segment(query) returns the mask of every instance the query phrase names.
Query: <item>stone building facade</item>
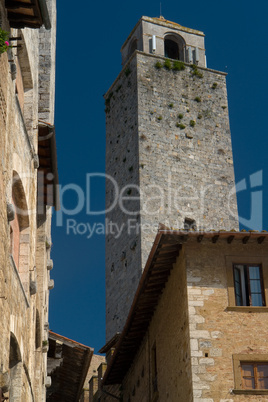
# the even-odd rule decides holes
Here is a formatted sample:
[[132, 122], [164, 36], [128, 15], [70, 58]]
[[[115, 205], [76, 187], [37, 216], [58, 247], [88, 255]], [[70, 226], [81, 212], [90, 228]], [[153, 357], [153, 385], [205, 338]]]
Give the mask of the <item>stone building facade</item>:
[[[138, 288], [127, 320], [103, 379], [102, 388], [114, 386], [114, 395], [120, 385], [122, 401], [142, 401], [223, 402], [268, 401], [268, 350], [267, 337], [268, 315], [268, 234], [261, 232], [187, 232], [159, 230]], [[248, 277], [241, 274], [245, 282], [241, 284], [242, 294], [247, 287], [251, 295], [247, 301], [240, 298], [235, 270], [248, 267], [250, 273]]]
[[47, 374], [48, 326], [48, 313], [49, 293], [54, 285], [49, 273], [54, 266], [50, 258], [51, 243], [51, 206], [58, 207], [57, 186], [57, 166], [54, 121], [54, 113], [56, 4], [55, 0], [35, 0], [28, 4], [0, 0], [0, 16], [1, 28], [9, 33], [12, 48], [0, 55], [0, 152], [1, 158], [0, 181], [0, 318], [1, 331], [0, 344], [0, 399], [7, 396], [11, 402], [46, 401], [46, 387], [50, 385], [50, 379]]
[[107, 219], [115, 229], [106, 237], [106, 340], [122, 329], [152, 245], [160, 221], [168, 227], [204, 230], [238, 229], [238, 221], [236, 199], [234, 188], [234, 176], [225, 73], [206, 68], [204, 33], [184, 27], [161, 18], [142, 17], [122, 47], [123, 69], [105, 96], [107, 133], [106, 152], [106, 171], [108, 175], [106, 190], [106, 201]]
[[[93, 395], [97, 393], [96, 392], [98, 389], [98, 374], [100, 371], [100, 367], [106, 366], [106, 361], [105, 356], [97, 355], [98, 354], [93, 354], [84, 384], [83, 391], [80, 398], [79, 402], [91, 402]], [[103, 370], [101, 370], [102, 372], [103, 374]]]

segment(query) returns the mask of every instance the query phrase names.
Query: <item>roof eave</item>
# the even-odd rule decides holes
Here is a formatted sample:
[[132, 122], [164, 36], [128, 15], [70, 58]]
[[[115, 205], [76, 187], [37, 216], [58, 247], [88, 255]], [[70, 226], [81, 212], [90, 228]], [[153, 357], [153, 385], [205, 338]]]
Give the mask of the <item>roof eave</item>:
[[[9, 22], [11, 28], [21, 29], [26, 28], [35, 29], [39, 29], [43, 24], [47, 30], [51, 29], [51, 24], [48, 10], [46, 0], [34, 0], [30, 3], [26, 2], [18, 2], [11, 0], [5, 0], [5, 7], [7, 10], [7, 15]], [[29, 14], [29, 10], [31, 11]]]
[[43, 21], [43, 23], [46, 29], [49, 30], [51, 29], [51, 23], [47, 6], [46, 1], [47, 0], [38, 0], [41, 13]]
[[[58, 173], [57, 158], [56, 142], [55, 133], [55, 126], [46, 122], [39, 120], [39, 125], [40, 127], [44, 126], [47, 127], [48, 133], [48, 134], [45, 139], [49, 140], [50, 147], [49, 145], [51, 156], [51, 172], [53, 175], [53, 198], [52, 205], [49, 203], [46, 204], [52, 207], [53, 205], [56, 211], [60, 209], [59, 183]], [[39, 140], [43, 141], [42, 137], [39, 137]]]

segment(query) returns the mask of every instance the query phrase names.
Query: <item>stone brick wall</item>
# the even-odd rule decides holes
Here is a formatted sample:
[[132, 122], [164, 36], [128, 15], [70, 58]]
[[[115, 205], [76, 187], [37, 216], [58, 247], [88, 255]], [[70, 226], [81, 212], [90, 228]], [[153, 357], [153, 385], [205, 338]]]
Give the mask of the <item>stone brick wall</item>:
[[[155, 68], [156, 58], [147, 55], [137, 54], [138, 70], [138, 86], [139, 102], [138, 106], [139, 120], [139, 157], [140, 183], [143, 201], [148, 211], [142, 212], [141, 223], [151, 226], [160, 222], [168, 227], [183, 228], [185, 218], [194, 218], [198, 230], [221, 229], [238, 229], [237, 205], [235, 196], [229, 199], [229, 194], [234, 185], [234, 174], [225, 77], [225, 74], [205, 69], [197, 69], [204, 76], [201, 78], [192, 74], [193, 70], [190, 66], [186, 66], [185, 70], [176, 72], [163, 68], [159, 70]], [[154, 237], [153, 232], [149, 235], [142, 230], [142, 266], [146, 262]], [[185, 128], [176, 127], [181, 123]], [[164, 200], [160, 201], [160, 195]]]
[[39, 78], [39, 91], [38, 114], [39, 119], [49, 123], [53, 125], [54, 119], [54, 110], [55, 88], [51, 83], [55, 82], [55, 69], [56, 47], [56, 0], [47, 0], [47, 4], [48, 8], [52, 27], [49, 31], [42, 27], [40, 28], [39, 39]]
[[[187, 302], [187, 291], [185, 261], [184, 253], [181, 253], [172, 271], [167, 284], [156, 308], [154, 315], [142, 344], [137, 353], [132, 365], [125, 378], [122, 387], [124, 400], [128, 401], [129, 399], [134, 402], [144, 402], [156, 400], [163, 401], [175, 401], [188, 402], [192, 401], [191, 366], [190, 357], [189, 326]], [[156, 352], [157, 374], [157, 391], [159, 392], [154, 393], [152, 383], [152, 348], [155, 347]], [[153, 399], [158, 394], [158, 399]]]
[[[11, 32], [11, 36], [21, 36], [21, 48], [13, 48], [8, 55], [3, 53], [0, 57], [0, 153], [1, 160], [0, 179], [0, 311], [0, 327], [1, 331], [0, 344], [0, 387], [3, 387], [6, 396], [15, 401], [45, 401], [46, 365], [46, 354], [41, 342], [47, 340], [48, 310], [48, 300], [49, 296], [48, 283], [50, 276], [47, 266], [50, 259], [50, 249], [51, 245], [50, 230], [51, 210], [48, 208], [42, 222], [42, 236], [40, 236], [40, 220], [37, 220], [36, 212], [37, 172], [33, 157], [37, 154], [38, 135], [39, 30], [24, 29], [16, 30], [9, 27], [3, 0], [0, 1], [1, 24], [4, 29]], [[13, 189], [16, 189], [17, 195], [15, 202], [16, 206], [23, 209], [26, 213], [18, 218], [23, 223], [20, 229], [20, 243], [17, 248], [18, 258], [13, 259], [10, 255], [11, 246], [10, 223], [7, 217], [7, 204], [12, 202]], [[20, 67], [21, 72], [18, 76], [18, 84], [24, 93], [24, 104], [22, 109], [16, 93], [16, 76], [10, 72], [13, 63]], [[17, 363], [13, 365], [19, 370], [14, 370], [10, 365], [10, 358], [11, 354]], [[53, 90], [55, 83], [51, 74], [49, 85]], [[14, 186], [14, 179], [15, 175], [20, 178]], [[12, 379], [10, 388], [8, 378]], [[13, 389], [17, 396], [12, 395]], [[8, 395], [8, 386], [11, 391]], [[14, 339], [13, 345], [10, 339]]]
[[[159, 69], [155, 67], [156, 62], [164, 63], [164, 58], [137, 52], [131, 58], [105, 96], [106, 104], [107, 139], [106, 172], [117, 182], [119, 189], [127, 199], [117, 203], [107, 215], [107, 219], [118, 225], [114, 232], [107, 236], [106, 245], [106, 314], [107, 340], [122, 328], [131, 304], [141, 273], [149, 254], [158, 224], [162, 223], [169, 227], [183, 228], [186, 218], [194, 220], [199, 230], [220, 229], [238, 229], [238, 223], [236, 199], [232, 192], [234, 188], [234, 174], [225, 75], [224, 73], [202, 68], [195, 69], [187, 64], [184, 71], [168, 70], [164, 68]], [[106, 193], [106, 208], [111, 207], [116, 196], [115, 187], [111, 180], [107, 180]]]
[[[268, 315], [267, 308], [261, 308], [262, 312], [248, 312], [243, 307], [234, 311], [228, 311], [229, 302], [227, 288], [227, 272], [226, 257], [246, 263], [249, 258], [257, 263], [265, 257], [267, 262], [267, 244], [260, 244], [252, 240], [246, 244], [242, 244], [241, 240], [228, 245], [225, 240], [221, 240], [216, 244], [212, 244], [210, 240], [206, 240], [199, 244], [194, 239], [185, 244], [185, 255], [187, 271], [188, 303], [192, 369], [192, 377], [194, 401], [201, 402], [226, 401], [230, 402], [243, 401], [267, 401], [267, 395], [234, 395], [229, 391], [235, 388], [234, 376], [233, 355], [238, 354], [246, 354], [249, 358], [255, 354], [263, 355], [265, 361], [268, 352], [267, 335]], [[268, 268], [267, 264], [263, 266], [264, 274], [267, 278]]]
[[93, 384], [95, 385], [94, 389], [90, 390], [89, 381], [90, 381], [92, 377], [97, 376], [98, 370], [98, 366], [99, 368], [100, 364], [105, 362], [106, 360], [104, 356], [93, 354], [90, 364], [90, 366], [85, 380], [83, 389], [81, 397], [79, 402], [90, 402], [90, 394], [93, 396], [96, 392], [98, 389], [98, 385], [97, 383]]
[[116, 195], [116, 187], [124, 197], [133, 197], [137, 192], [134, 186], [139, 186], [138, 153], [138, 130], [136, 61], [133, 57], [126, 69], [121, 73], [106, 97], [106, 121], [107, 125], [106, 146], [106, 173], [114, 179], [115, 183], [108, 178], [106, 182], [106, 210], [112, 209], [106, 215], [106, 221], [117, 226], [111, 228], [106, 238], [106, 335], [108, 341], [124, 324], [125, 314], [129, 309], [133, 296], [133, 291], [137, 286], [141, 274], [140, 243], [136, 229], [129, 231], [128, 219], [130, 218], [134, 227], [140, 220], [139, 212], [140, 208], [139, 200], [123, 201], [123, 206], [131, 211], [131, 216], [123, 212], [118, 202], [113, 206]]
[[[121, 387], [124, 400], [139, 401], [147, 401], [218, 402], [267, 401], [268, 389], [245, 391], [239, 388], [239, 382], [235, 375], [240, 375], [239, 357], [245, 361], [268, 362], [268, 351], [267, 336], [268, 314], [267, 300], [268, 290], [268, 255], [267, 242], [261, 243], [251, 238], [246, 245], [238, 238], [228, 244], [226, 239], [219, 239], [215, 244], [208, 238], [198, 242], [196, 237], [187, 239], [182, 248], [164, 290], [155, 308], [154, 314], [142, 343], [138, 349], [131, 366], [125, 376]], [[262, 267], [266, 300], [266, 305], [261, 307], [235, 306], [231, 303], [229, 268], [233, 270], [231, 262], [262, 263]], [[152, 361], [152, 348], [156, 349], [157, 377], [157, 392], [153, 392]]]

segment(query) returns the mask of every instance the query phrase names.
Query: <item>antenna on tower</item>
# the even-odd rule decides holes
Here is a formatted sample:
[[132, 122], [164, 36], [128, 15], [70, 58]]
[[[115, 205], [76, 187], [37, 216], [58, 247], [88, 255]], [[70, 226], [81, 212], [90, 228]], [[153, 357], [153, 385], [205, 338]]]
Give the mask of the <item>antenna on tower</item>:
[[160, 19], [163, 19], [164, 21], [164, 17], [162, 15], [162, 4], [160, 1]]

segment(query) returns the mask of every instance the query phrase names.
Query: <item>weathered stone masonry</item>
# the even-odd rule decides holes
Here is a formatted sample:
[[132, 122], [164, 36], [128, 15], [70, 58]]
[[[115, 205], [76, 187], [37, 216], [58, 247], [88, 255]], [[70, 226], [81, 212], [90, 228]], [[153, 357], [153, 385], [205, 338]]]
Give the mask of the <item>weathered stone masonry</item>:
[[233, 355], [245, 353], [249, 360], [254, 353], [260, 355], [267, 356], [268, 346], [266, 339], [267, 323], [267, 308], [254, 309], [250, 312], [248, 307], [231, 307], [228, 295], [228, 261], [253, 261], [257, 263], [263, 262], [264, 276], [264, 281], [267, 281], [267, 244], [258, 244], [252, 239], [246, 245], [237, 239], [230, 246], [222, 239], [216, 244], [204, 240], [199, 246], [195, 240], [186, 242], [185, 255], [187, 270], [187, 283], [191, 360], [193, 394], [194, 400], [200, 402], [226, 401], [230, 402], [247, 400], [252, 401], [267, 400], [267, 395], [234, 395], [232, 391], [234, 384], [234, 376]]
[[[51, 208], [47, 205], [53, 205], [45, 202], [43, 216], [37, 214], [37, 171], [42, 169], [39, 142], [40, 118], [47, 123], [54, 124], [55, 31], [56, 1], [50, 0], [46, 2], [53, 26], [51, 31], [37, 29], [44, 23], [43, 16], [25, 17], [24, 10], [16, 4], [12, 4], [12, 12], [8, 11], [8, 3], [0, 0], [0, 16], [1, 28], [9, 32], [11, 37], [20, 39], [11, 43], [18, 46], [0, 55], [0, 151], [1, 159], [0, 182], [0, 323], [1, 330], [0, 345], [0, 388], [4, 395], [14, 402], [25, 401], [46, 401], [46, 386], [49, 386], [50, 380], [47, 376], [48, 303], [49, 290], [53, 288], [53, 280], [49, 279], [53, 264], [50, 258], [51, 240]], [[52, 60], [49, 75], [45, 69], [43, 51], [46, 52], [46, 59]], [[46, 91], [50, 96], [49, 101], [44, 104], [42, 89], [46, 81]], [[28, 9], [37, 5], [35, 1], [28, 4], [26, 14], [32, 11]], [[46, 107], [46, 115], [41, 115], [42, 107]], [[50, 37], [53, 47], [46, 47]], [[8, 208], [13, 212], [13, 216], [7, 213]], [[49, 155], [47, 167], [51, 168]], [[43, 146], [43, 151], [48, 151]], [[40, 84], [40, 73], [42, 77]]]
[[[128, 213], [122, 212], [118, 204], [107, 215], [108, 219], [123, 227], [122, 235], [117, 238], [113, 235], [107, 236], [106, 251], [107, 332], [108, 338], [122, 327], [141, 273], [140, 266], [144, 266], [155, 235], [154, 229], [160, 222], [169, 227], [183, 227], [185, 218], [194, 219], [199, 229], [238, 229], [236, 198], [232, 192], [234, 185], [233, 163], [229, 121], [225, 74], [220, 72], [199, 67], [200, 76], [196, 75], [194, 69], [189, 65], [185, 65], [185, 70], [177, 71], [155, 68], [156, 62], [164, 63], [165, 58], [136, 51], [106, 95], [107, 145], [106, 172], [115, 179], [119, 186], [119, 192], [125, 186], [124, 197], [138, 196], [138, 192], [133, 185], [137, 185], [140, 190], [140, 201], [126, 200], [123, 204]], [[107, 181], [106, 196], [106, 208], [112, 205], [115, 195], [114, 186], [111, 181]], [[133, 228], [137, 224], [138, 230]]]

